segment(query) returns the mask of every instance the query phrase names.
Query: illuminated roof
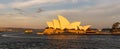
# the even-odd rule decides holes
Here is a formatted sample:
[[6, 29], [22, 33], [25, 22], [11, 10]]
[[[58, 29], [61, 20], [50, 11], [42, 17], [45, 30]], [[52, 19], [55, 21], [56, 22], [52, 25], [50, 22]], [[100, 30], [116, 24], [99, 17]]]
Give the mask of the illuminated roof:
[[53, 22], [47, 22], [48, 27], [53, 27]]
[[88, 25], [84, 26], [79, 26], [79, 29], [82, 30], [86, 31], [91, 25]]
[[59, 20], [53, 19], [53, 28], [56, 28], [54, 29], [59, 28], [60, 28], [60, 25]]
[[73, 29], [77, 30], [78, 28], [79, 25], [80, 27], [80, 22], [74, 22], [68, 25], [70, 26], [67, 26], [67, 29]]
[[68, 26], [70, 23], [66, 18], [60, 15], [58, 15], [58, 18], [60, 22], [60, 25], [61, 29], [67, 28], [65, 27]]
[[73, 29], [77, 30], [78, 29], [86, 31], [91, 25], [84, 26], [80, 26], [81, 22], [75, 22], [71, 23], [64, 17], [60, 15], [58, 15], [58, 21], [57, 19], [53, 19], [53, 21], [51, 22], [47, 22], [48, 27], [51, 27], [55, 29], [57, 28], [62, 29], [66, 29], [64, 28], [69, 29]]

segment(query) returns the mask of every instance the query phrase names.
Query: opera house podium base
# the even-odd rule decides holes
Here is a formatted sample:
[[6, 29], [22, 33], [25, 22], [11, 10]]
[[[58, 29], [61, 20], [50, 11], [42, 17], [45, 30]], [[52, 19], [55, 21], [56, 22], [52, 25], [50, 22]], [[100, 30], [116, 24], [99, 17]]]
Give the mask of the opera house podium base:
[[42, 33], [36, 33], [39, 35], [79, 35], [92, 34], [97, 34], [97, 31], [88, 31], [76, 30], [72, 30], [68, 29], [64, 30], [57, 29], [47, 28], [49, 29], [45, 29]]
[[56, 34], [36, 34], [39, 35], [120, 35], [120, 33], [84, 33], [76, 34], [65, 32], [66, 33]]
[[96, 31], [91, 30], [93, 31], [87, 31], [75, 30], [71, 30], [67, 29], [69, 30], [64, 30], [56, 29], [48, 28], [50, 29], [45, 29], [45, 31], [40, 33], [36, 33], [39, 35], [120, 35], [120, 32], [116, 32], [112, 33], [113, 32], [109, 33]]

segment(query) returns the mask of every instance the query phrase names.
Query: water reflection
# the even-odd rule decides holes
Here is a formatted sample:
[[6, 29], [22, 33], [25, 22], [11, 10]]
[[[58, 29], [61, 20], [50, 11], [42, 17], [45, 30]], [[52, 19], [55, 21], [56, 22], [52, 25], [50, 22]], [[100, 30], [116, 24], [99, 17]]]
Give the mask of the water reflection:
[[79, 36], [73, 35], [75, 36], [71, 35], [73, 36], [69, 35], [50, 35], [46, 37], [48, 38], [46, 39], [57, 39], [61, 40], [74, 39], [79, 39], [81, 37]]
[[0, 37], [0, 48], [4, 48], [2, 49], [6, 48], [11, 49], [9, 48], [15, 49], [19, 48], [24, 49], [120, 49], [120, 36], [106, 35], [51, 35], [47, 36], [46, 35], [42, 36], [39, 36], [43, 38], [19, 38], [5, 37]]

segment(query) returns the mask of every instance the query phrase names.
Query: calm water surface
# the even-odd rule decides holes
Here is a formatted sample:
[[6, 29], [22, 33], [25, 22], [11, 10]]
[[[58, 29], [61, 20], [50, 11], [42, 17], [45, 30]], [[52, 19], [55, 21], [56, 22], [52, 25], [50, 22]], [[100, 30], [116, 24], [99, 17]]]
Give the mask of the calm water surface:
[[[34, 36], [30, 35], [22, 35], [24, 36], [20, 35], [14, 35], [14, 37], [2, 37], [1, 35], [0, 40], [0, 49], [120, 49], [120, 36], [118, 35], [51, 35], [47, 36], [43, 35], [42, 36], [38, 36], [32, 35]], [[30, 36], [31, 37], [35, 37], [33, 38], [26, 38]], [[18, 38], [20, 37], [26, 37], [24, 38]], [[40, 37], [41, 38], [36, 38], [36, 37]], [[16, 36], [18, 37], [15, 37]]]

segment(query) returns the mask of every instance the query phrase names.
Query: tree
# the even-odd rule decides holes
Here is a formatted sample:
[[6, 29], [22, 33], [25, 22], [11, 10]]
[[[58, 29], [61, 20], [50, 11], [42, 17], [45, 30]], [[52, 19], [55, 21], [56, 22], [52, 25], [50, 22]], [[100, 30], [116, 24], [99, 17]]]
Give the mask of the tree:
[[117, 22], [113, 24], [112, 27], [112, 32], [118, 32], [119, 31], [119, 27], [120, 23], [118, 22]]

